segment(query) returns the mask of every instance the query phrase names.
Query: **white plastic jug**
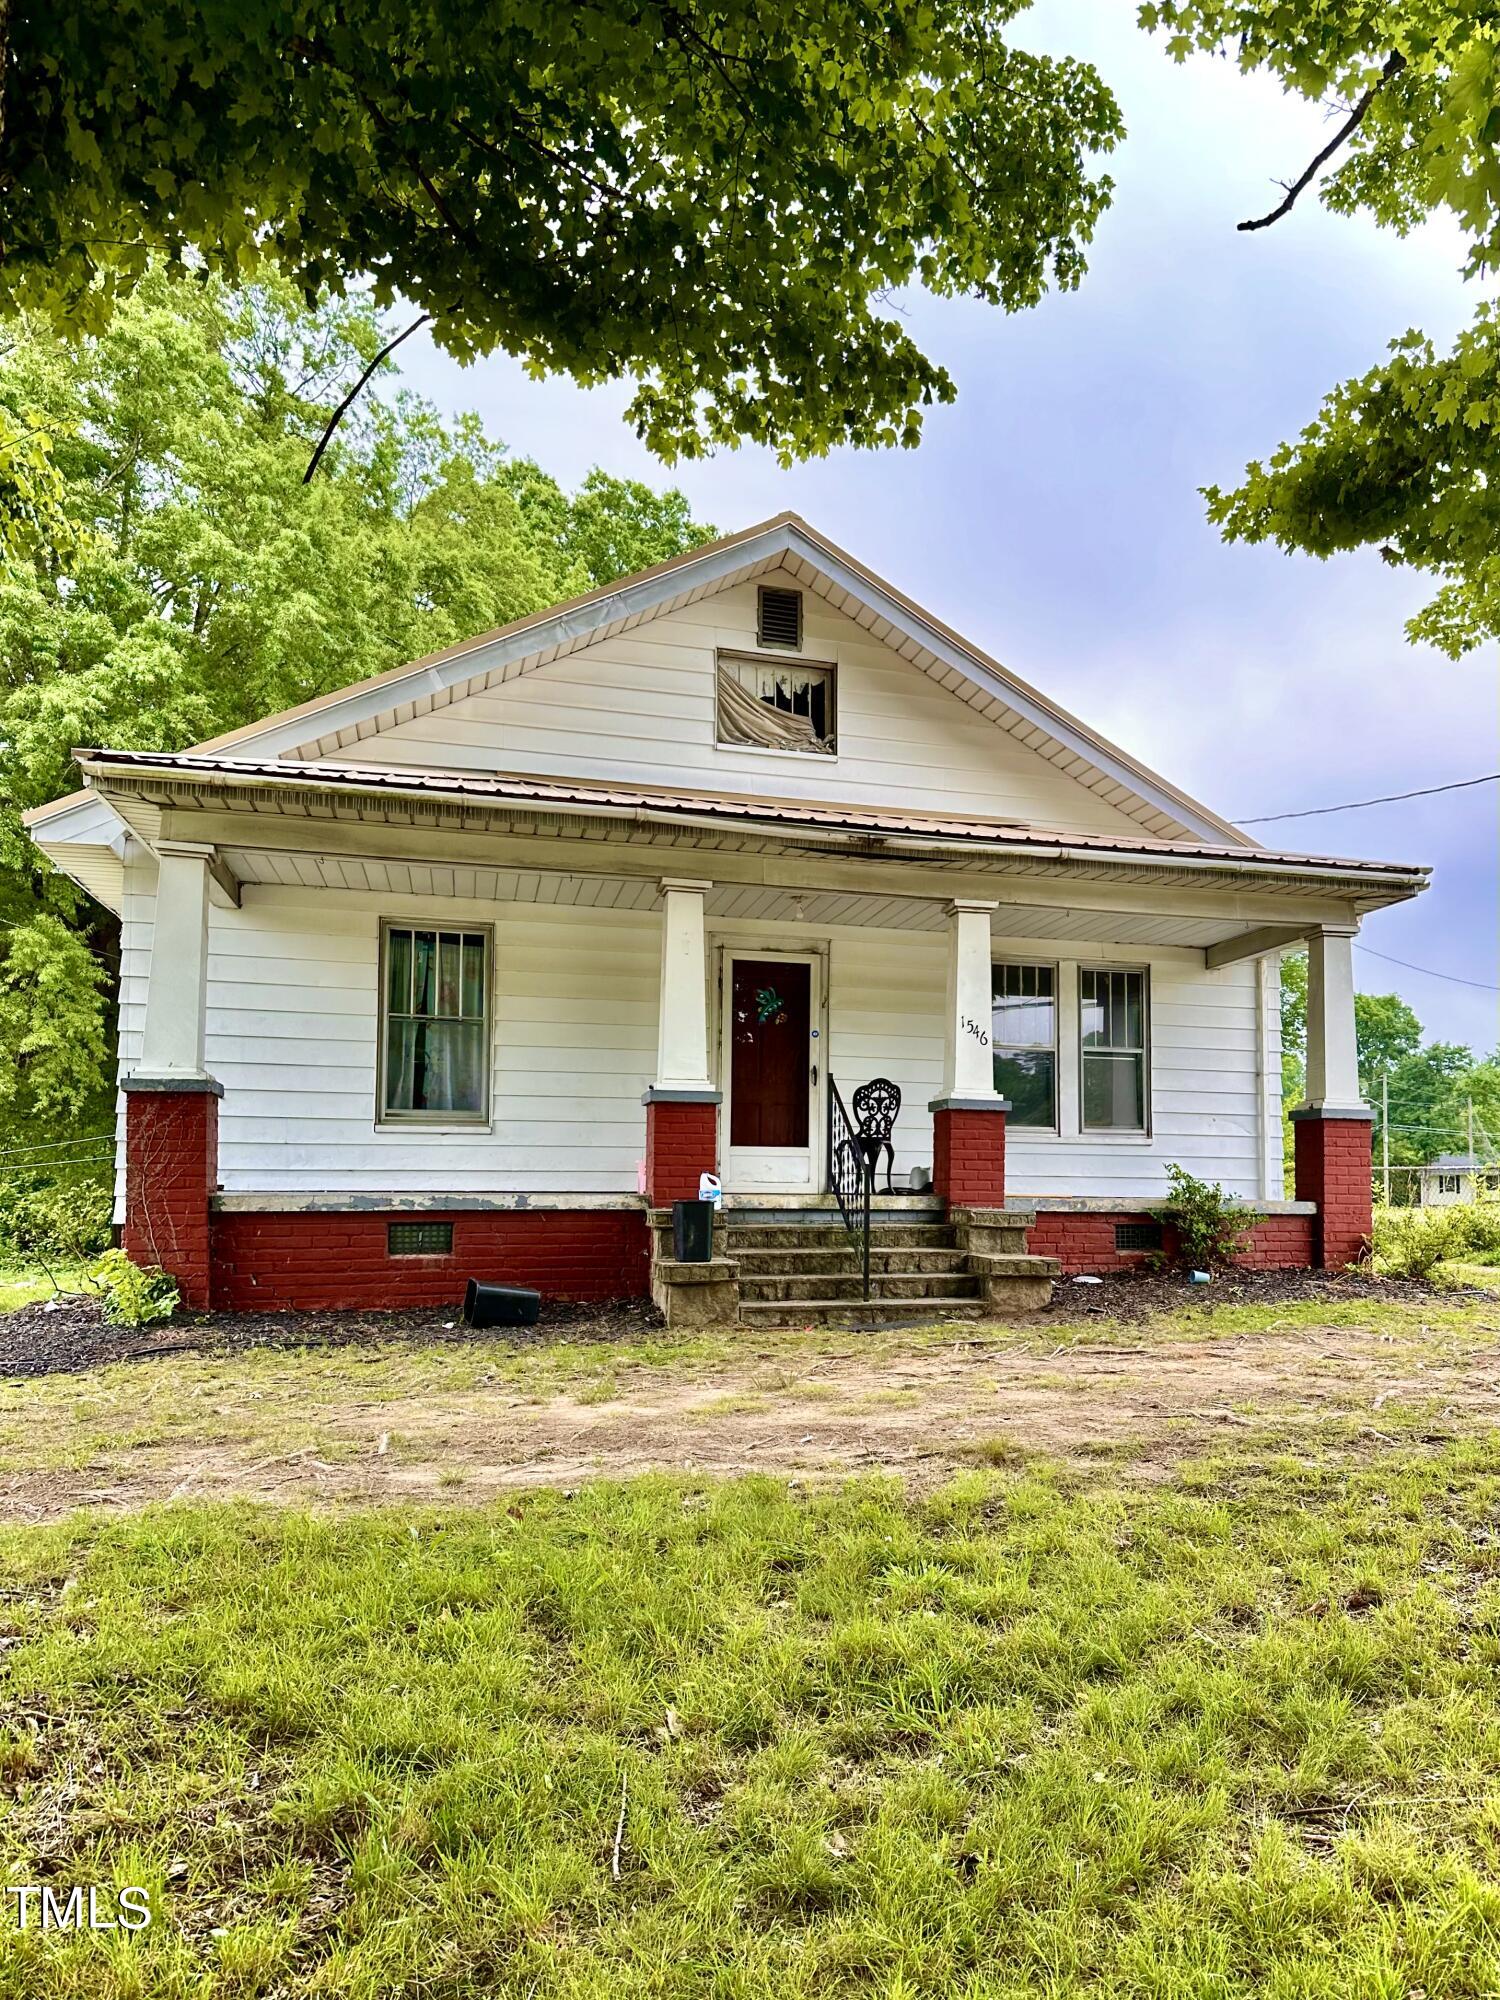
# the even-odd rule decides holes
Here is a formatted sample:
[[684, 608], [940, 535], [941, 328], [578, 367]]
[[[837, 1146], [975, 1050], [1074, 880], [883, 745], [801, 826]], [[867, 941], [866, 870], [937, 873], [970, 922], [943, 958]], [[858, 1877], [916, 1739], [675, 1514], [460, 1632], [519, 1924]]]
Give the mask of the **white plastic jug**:
[[700, 1175], [698, 1200], [711, 1202], [717, 1208], [722, 1202], [722, 1183], [716, 1175], [704, 1171]]

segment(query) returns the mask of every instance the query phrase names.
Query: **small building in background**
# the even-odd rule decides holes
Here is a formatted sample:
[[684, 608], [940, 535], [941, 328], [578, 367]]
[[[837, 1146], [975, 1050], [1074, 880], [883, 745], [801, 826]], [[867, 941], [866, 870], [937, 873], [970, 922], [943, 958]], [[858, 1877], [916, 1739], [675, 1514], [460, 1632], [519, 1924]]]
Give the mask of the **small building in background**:
[[1419, 1203], [1424, 1206], [1449, 1205], [1476, 1200], [1479, 1193], [1479, 1177], [1483, 1169], [1478, 1159], [1473, 1153], [1452, 1153], [1439, 1156], [1422, 1167], [1419, 1173]]

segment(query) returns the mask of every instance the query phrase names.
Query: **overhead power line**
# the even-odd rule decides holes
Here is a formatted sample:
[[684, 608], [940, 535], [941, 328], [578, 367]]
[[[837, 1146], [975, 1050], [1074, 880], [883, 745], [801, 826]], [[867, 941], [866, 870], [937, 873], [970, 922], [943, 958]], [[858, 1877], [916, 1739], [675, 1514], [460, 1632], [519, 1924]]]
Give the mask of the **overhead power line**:
[[1500, 986], [1442, 972], [1383, 954], [1363, 944], [1356, 944], [1355, 948], [1364, 954], [1424, 975], [1490, 992], [1500, 992]]
[[1245, 817], [1238, 822], [1243, 825], [1260, 824], [1295, 818], [1332, 814], [1448, 792], [1500, 781], [1500, 772], [1459, 781], [1337, 805]]
[[0, 1150], [0, 1159], [7, 1159], [93, 1146], [113, 1142], [116, 1136], [113, 1131], [105, 1131], [54, 1142], [37, 1142]]

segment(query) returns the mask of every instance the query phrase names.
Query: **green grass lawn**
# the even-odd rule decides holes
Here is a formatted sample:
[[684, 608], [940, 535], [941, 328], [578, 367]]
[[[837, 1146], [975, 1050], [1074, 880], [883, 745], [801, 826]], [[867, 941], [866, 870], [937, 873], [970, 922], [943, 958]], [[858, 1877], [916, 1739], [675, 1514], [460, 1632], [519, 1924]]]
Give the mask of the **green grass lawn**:
[[1201, 2000], [1493, 1995], [1500, 1981], [1500, 1443], [1487, 1436], [1451, 1446], [1369, 1445], [1357, 1472], [1318, 1457], [1198, 1460], [1150, 1492], [1036, 1470], [979, 1469], [921, 1500], [888, 1481], [811, 1493], [753, 1477], [716, 1486], [662, 1478], [521, 1496], [502, 1507], [325, 1515], [184, 1506], [0, 1535], [0, 1873], [5, 1880], [146, 1884], [158, 1915], [149, 1932], [76, 1939], [17, 1929], [0, 1904], [0, 1993], [7, 2000], [206, 2000], [250, 1995], [605, 2000], [637, 1995], [746, 2000], [1103, 1995]]
[[89, 1289], [87, 1276], [90, 1266], [58, 1263], [49, 1270], [33, 1265], [0, 1269], [0, 1314], [52, 1297], [59, 1290], [77, 1292]]
[[1500, 1253], [1489, 1253], [1464, 1260], [1446, 1260], [1438, 1270], [1453, 1283], [1500, 1291]]

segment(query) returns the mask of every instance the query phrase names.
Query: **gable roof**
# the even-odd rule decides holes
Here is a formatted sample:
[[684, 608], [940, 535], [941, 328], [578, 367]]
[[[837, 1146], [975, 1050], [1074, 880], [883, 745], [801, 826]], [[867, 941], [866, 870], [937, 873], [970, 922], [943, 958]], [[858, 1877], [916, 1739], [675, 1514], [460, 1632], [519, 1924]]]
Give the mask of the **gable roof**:
[[[628, 577], [400, 667], [194, 746], [194, 753], [263, 759], [321, 759], [346, 753], [386, 728], [410, 720], [772, 570], [785, 571], [978, 712], [1141, 826], [1147, 835], [1166, 840], [1200, 840], [1253, 849], [1259, 844], [1031, 687], [795, 515], [787, 512]], [[76, 795], [27, 815], [31, 826], [76, 802]]]

